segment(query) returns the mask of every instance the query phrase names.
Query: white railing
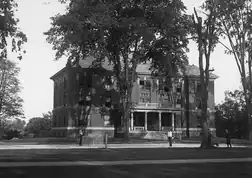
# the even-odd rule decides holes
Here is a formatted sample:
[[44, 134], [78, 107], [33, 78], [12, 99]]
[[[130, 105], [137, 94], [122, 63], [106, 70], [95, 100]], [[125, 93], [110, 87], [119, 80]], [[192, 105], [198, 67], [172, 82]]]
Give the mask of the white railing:
[[173, 127], [169, 126], [171, 127], [167, 126], [162, 126], [161, 129], [163, 131], [167, 131]]
[[144, 127], [140, 126], [134, 126], [133, 129], [135, 131], [144, 131]]

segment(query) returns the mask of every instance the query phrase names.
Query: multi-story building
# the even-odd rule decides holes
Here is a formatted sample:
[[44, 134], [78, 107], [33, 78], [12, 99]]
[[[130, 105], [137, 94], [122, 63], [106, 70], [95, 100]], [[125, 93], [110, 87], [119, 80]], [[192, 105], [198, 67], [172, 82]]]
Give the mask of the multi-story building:
[[[199, 68], [193, 64], [186, 67], [186, 75], [182, 77], [170, 87], [164, 84], [163, 79], [157, 78], [152, 76], [148, 64], [142, 64], [137, 67], [138, 79], [133, 85], [132, 98], [133, 106], [129, 120], [131, 133], [144, 133], [150, 131], [165, 131], [169, 128], [173, 128], [174, 132], [180, 134], [185, 134], [186, 132], [191, 135], [199, 134], [200, 127], [198, 129], [199, 122], [197, 118], [196, 110], [200, 102], [199, 89], [200, 84], [199, 79]], [[119, 104], [119, 93], [115, 90], [112, 74], [110, 70], [98, 69], [89, 68], [89, 63], [84, 68], [68, 65], [51, 77], [54, 82], [54, 99], [53, 122], [53, 129], [55, 136], [63, 137], [75, 135], [77, 130], [81, 123], [80, 114], [76, 106], [82, 96], [90, 101], [87, 105], [90, 105], [87, 119], [86, 128], [91, 132], [107, 132], [113, 135], [115, 127], [117, 128], [120, 123], [120, 117], [119, 113], [112, 109], [104, 115], [103, 108], [112, 108]], [[214, 131], [214, 80], [218, 77], [211, 73], [209, 85], [209, 98], [208, 102], [209, 112], [209, 126]]]

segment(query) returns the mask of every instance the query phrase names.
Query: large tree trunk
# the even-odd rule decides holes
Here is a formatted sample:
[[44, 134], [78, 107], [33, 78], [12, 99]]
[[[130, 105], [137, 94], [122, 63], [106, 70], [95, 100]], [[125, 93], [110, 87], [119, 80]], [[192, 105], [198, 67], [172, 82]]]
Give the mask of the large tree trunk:
[[198, 45], [199, 55], [199, 65], [200, 71], [201, 95], [201, 122], [200, 120], [202, 130], [201, 133], [201, 146], [202, 148], [206, 148], [211, 147], [211, 140], [208, 139], [208, 126], [207, 119], [208, 115], [207, 111], [208, 105], [207, 106], [208, 100], [208, 91], [209, 69], [209, 57], [211, 56], [206, 55], [206, 66], [204, 70], [203, 63], [203, 56], [204, 52], [203, 41], [202, 30], [200, 26], [199, 33], [198, 32], [199, 37]]
[[248, 82], [249, 84], [248, 91], [249, 89], [248, 94], [248, 100], [246, 104], [247, 106], [247, 113], [248, 119], [247, 117], [248, 132], [249, 140], [252, 140], [251, 124], [251, 105], [252, 107], [251, 103], [252, 93], [251, 95], [252, 89], [252, 68], [251, 70], [252, 64], [252, 58], [250, 49], [249, 48], [248, 57], [248, 63], [249, 77], [248, 75], [249, 82]]
[[208, 123], [208, 113], [207, 108], [208, 108], [207, 104], [208, 98], [208, 91], [206, 87], [204, 87], [203, 92], [202, 92], [204, 96], [202, 98], [202, 105], [201, 126], [202, 128], [201, 147], [206, 148], [213, 146], [211, 144], [211, 140], [209, 140], [209, 133], [208, 128], [209, 130]]

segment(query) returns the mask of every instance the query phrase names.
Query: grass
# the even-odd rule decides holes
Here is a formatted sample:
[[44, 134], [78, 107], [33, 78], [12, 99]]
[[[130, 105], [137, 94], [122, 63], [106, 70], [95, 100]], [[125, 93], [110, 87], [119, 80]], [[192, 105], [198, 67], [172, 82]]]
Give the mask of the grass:
[[243, 158], [252, 157], [252, 148], [221, 148], [211, 149], [189, 148], [137, 148], [133, 149], [51, 149], [38, 149], [16, 150], [1, 150], [0, 155], [0, 161], [15, 161], [13, 162], [22, 161], [107, 161], [130, 160], [156, 160], [179, 159], [200, 159], [223, 158]]
[[85, 166], [77, 167], [79, 166], [59, 167], [32, 167], [32, 169], [28, 167], [24, 168], [0, 168], [0, 177], [7, 177], [42, 178], [53, 178], [57, 177], [64, 178], [80, 178], [84, 177], [93, 178], [122, 178], [154, 178], [152, 177], [165, 178], [169, 177], [176, 178], [191, 178], [189, 177], [200, 178], [202, 177], [207, 178], [213, 178], [211, 177], [221, 178], [225, 177], [232, 178], [247, 178], [252, 177], [252, 170], [251, 172], [252, 163], [220, 163], [212, 164], [205, 163], [207, 164], [190, 164], [168, 165], [138, 165], [116, 166]]

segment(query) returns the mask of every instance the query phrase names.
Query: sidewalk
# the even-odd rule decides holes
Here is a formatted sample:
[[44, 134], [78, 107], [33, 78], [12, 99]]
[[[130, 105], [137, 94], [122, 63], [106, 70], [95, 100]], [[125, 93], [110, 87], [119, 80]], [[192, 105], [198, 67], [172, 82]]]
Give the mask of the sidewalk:
[[92, 166], [115, 166], [121, 165], [119, 166], [126, 165], [145, 165], [166, 164], [189, 164], [210, 163], [239, 163], [252, 162], [252, 158], [230, 158], [226, 159], [187, 159], [167, 160], [133, 160], [113, 161], [69, 161], [49, 162], [0, 162], [0, 167], [8, 167], [6, 168], [13, 167], [26, 167], [37, 166], [35, 167], [42, 166]]
[[[5, 150], [32, 149], [90, 149], [105, 148], [105, 145], [103, 144], [85, 145], [81, 146], [75, 145], [63, 145], [55, 144], [53, 145], [0, 145], [0, 150]], [[114, 149], [137, 148], [170, 148], [170, 147], [168, 143], [152, 144], [154, 143], [146, 143], [144, 144], [108, 144], [107, 148]], [[192, 143], [188, 144], [178, 143], [174, 143], [172, 147], [171, 148], [199, 148], [200, 146], [200, 144]], [[249, 146], [233, 145], [233, 147], [238, 148], [246, 148]], [[226, 144], [220, 144], [219, 147], [224, 148], [226, 147]]]

